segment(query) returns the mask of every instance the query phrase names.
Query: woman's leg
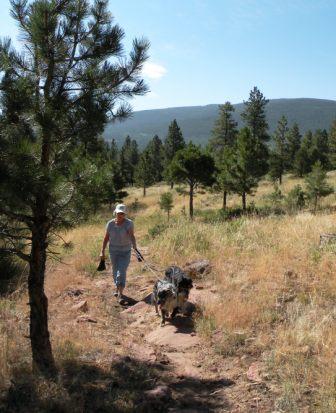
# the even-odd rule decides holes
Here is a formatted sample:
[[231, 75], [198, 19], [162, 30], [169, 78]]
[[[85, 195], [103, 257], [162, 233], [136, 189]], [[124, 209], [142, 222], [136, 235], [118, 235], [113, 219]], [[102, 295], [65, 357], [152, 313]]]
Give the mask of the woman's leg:
[[126, 275], [127, 269], [129, 265], [131, 256], [131, 251], [127, 251], [125, 252], [120, 252], [118, 253], [117, 266], [116, 285], [121, 296], [122, 294], [126, 284]]
[[118, 265], [117, 264], [117, 256], [116, 252], [111, 252], [110, 250], [110, 258], [111, 262], [112, 274], [115, 286], [116, 286], [116, 294], [118, 293], [117, 278]]

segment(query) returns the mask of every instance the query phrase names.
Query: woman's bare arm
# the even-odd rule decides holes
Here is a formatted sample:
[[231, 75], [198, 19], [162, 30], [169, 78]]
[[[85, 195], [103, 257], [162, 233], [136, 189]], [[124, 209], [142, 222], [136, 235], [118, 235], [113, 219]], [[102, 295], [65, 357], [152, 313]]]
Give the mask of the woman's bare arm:
[[109, 234], [106, 230], [106, 233], [103, 241], [102, 248], [100, 256], [103, 257], [105, 257], [105, 250], [106, 246], [109, 241]]
[[131, 241], [133, 248], [133, 249], [137, 249], [136, 241], [133, 228], [131, 230], [130, 228], [128, 232], [131, 240]]

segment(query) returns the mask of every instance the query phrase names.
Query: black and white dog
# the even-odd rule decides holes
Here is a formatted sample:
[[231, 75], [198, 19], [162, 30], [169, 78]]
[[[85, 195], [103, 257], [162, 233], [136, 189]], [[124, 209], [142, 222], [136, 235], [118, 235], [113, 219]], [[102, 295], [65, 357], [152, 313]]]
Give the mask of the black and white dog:
[[160, 308], [162, 320], [161, 325], [165, 325], [165, 319], [170, 315], [171, 319], [173, 319], [179, 310], [183, 310], [184, 306], [188, 299], [190, 290], [193, 286], [191, 278], [184, 273], [180, 267], [172, 266], [165, 270], [165, 277], [163, 280], [159, 280], [155, 283], [152, 296], [157, 314], [159, 314], [158, 308]]
[[177, 301], [178, 297], [178, 290], [173, 284], [166, 280], [158, 280], [155, 284], [153, 289], [152, 300], [155, 306], [156, 313], [159, 315], [159, 308], [161, 312], [161, 325], [165, 324], [166, 317], [173, 313], [176, 306]]
[[192, 279], [184, 273], [180, 267], [174, 266], [170, 266], [165, 271], [165, 279], [173, 284], [177, 289], [177, 304], [171, 316], [173, 318], [177, 314], [179, 310], [183, 310], [184, 306], [188, 299], [190, 291], [193, 286]]

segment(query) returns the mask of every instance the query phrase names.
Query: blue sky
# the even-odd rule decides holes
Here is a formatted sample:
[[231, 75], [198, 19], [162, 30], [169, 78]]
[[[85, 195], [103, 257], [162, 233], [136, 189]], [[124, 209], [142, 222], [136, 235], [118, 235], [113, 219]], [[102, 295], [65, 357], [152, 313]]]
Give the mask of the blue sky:
[[[126, 32], [125, 45], [128, 49], [133, 38], [144, 36], [151, 41], [150, 59], [144, 69], [144, 75], [151, 90], [148, 95], [136, 98], [131, 102], [135, 110], [178, 106], [203, 105], [230, 100], [233, 104], [247, 99], [250, 89], [257, 85], [267, 98], [283, 98], [306, 97], [336, 99], [335, 85], [336, 61], [335, 45], [336, 41], [336, 0], [330, 0], [110, 0], [110, 9], [116, 21]], [[9, 15], [9, 1], [0, 0], [1, 12], [0, 36], [17, 36], [16, 27]]]

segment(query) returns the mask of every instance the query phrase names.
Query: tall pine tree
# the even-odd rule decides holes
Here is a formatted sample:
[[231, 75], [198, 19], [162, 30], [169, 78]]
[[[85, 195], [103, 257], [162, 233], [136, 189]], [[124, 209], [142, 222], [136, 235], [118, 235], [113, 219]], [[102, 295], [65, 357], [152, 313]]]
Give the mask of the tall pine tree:
[[110, 160], [114, 162], [118, 162], [119, 160], [119, 150], [116, 142], [115, 139], [112, 139], [110, 146]]
[[310, 172], [312, 167], [311, 157], [313, 144], [313, 135], [311, 131], [307, 131], [303, 138], [301, 142], [300, 148], [297, 152], [295, 158], [294, 167], [294, 171], [298, 177], [302, 177], [306, 174]]
[[165, 169], [165, 175], [168, 182], [170, 182], [172, 189], [174, 183], [172, 179], [169, 174], [169, 165], [177, 152], [185, 147], [185, 141], [181, 130], [177, 123], [176, 119], [174, 119], [169, 126], [167, 136], [164, 142]]
[[11, 13], [18, 24], [24, 44], [24, 54], [16, 51], [8, 40], [0, 41], [0, 65], [1, 81], [0, 114], [1, 129], [0, 134], [0, 180], [0, 223], [1, 247], [27, 261], [29, 268], [28, 284], [30, 315], [30, 333], [33, 367], [45, 375], [56, 373], [48, 327], [48, 301], [44, 291], [45, 270], [49, 245], [52, 241], [51, 234], [71, 225], [78, 219], [79, 212], [76, 208], [81, 188], [91, 176], [95, 166], [82, 157], [82, 146], [88, 151], [91, 143], [95, 144], [97, 133], [103, 130], [107, 121], [129, 116], [131, 109], [125, 102], [130, 97], [143, 94], [147, 89], [141, 77], [141, 68], [147, 57], [148, 42], [134, 39], [133, 48], [128, 58], [123, 51], [123, 30], [112, 21], [107, 2], [103, 0], [92, 3], [74, 0], [61, 1], [37, 0], [29, 3], [25, 0], [13, 0]]
[[215, 123], [215, 125], [212, 131], [212, 136], [209, 142], [209, 146], [211, 151], [214, 155], [218, 159], [222, 158], [223, 152], [225, 148], [234, 146], [236, 138], [238, 132], [237, 127], [237, 122], [233, 118], [234, 108], [231, 103], [227, 101], [224, 105], [219, 105], [219, 115]]
[[278, 123], [277, 127], [274, 134], [274, 148], [270, 155], [270, 169], [269, 173], [273, 179], [278, 179], [281, 186], [282, 182], [282, 177], [287, 167], [288, 149], [288, 123], [286, 117], [282, 116]]
[[268, 129], [268, 124], [266, 120], [266, 106], [268, 101], [257, 87], [255, 87], [250, 91], [249, 100], [245, 102], [245, 110], [242, 112], [241, 116], [245, 124], [250, 130], [255, 143], [255, 155], [258, 159], [257, 166], [258, 170], [255, 171], [255, 176], [263, 176], [268, 171], [268, 148], [266, 144], [269, 140]]
[[135, 179], [134, 175], [136, 166], [139, 161], [139, 155], [137, 142], [133, 138], [133, 140], [128, 136], [127, 136], [121, 149], [120, 154], [120, 163], [121, 169], [127, 183], [133, 186]]
[[217, 170], [216, 179], [216, 187], [223, 192], [223, 209], [225, 209], [227, 204], [227, 197], [230, 187], [229, 173], [231, 158], [232, 160], [232, 152], [235, 145], [238, 131], [237, 128], [237, 123], [233, 118], [234, 108], [229, 101], [224, 104], [219, 106], [219, 115], [215, 123], [215, 127], [212, 131], [212, 137], [209, 142], [209, 148], [215, 160]]
[[319, 161], [324, 169], [328, 169], [329, 165], [329, 155], [328, 138], [328, 134], [326, 130], [317, 129], [313, 136], [311, 149], [310, 158], [311, 167]]
[[[257, 186], [260, 178], [259, 173], [260, 169], [258, 154], [257, 138], [254, 136], [249, 128], [245, 127], [240, 130], [237, 139], [237, 144], [232, 164], [230, 170], [230, 180], [233, 191], [241, 196], [243, 210], [246, 210], [246, 196], [253, 193], [253, 191]], [[264, 162], [261, 158], [260, 163]]]
[[145, 149], [140, 156], [139, 161], [135, 169], [135, 181], [137, 185], [143, 188], [143, 196], [146, 197], [146, 189], [155, 182], [154, 179], [154, 174], [152, 160], [151, 155], [148, 149]]
[[328, 145], [329, 147], [329, 162], [331, 169], [336, 169], [336, 119], [334, 119], [331, 126], [329, 133]]
[[186, 183], [189, 187], [189, 214], [191, 219], [193, 219], [194, 212], [193, 203], [194, 195], [198, 184], [209, 185], [213, 184], [213, 174], [215, 170], [215, 166], [214, 161], [211, 155], [203, 152], [199, 147], [190, 142], [187, 146], [176, 153], [170, 165], [170, 175], [174, 181]]
[[298, 124], [296, 122], [289, 130], [288, 134], [287, 135], [288, 146], [287, 151], [287, 157], [286, 162], [288, 166], [288, 170], [292, 172], [294, 171], [294, 166], [296, 155], [300, 148], [301, 142], [301, 136]]
[[152, 166], [153, 170], [153, 174], [154, 182], [161, 182], [163, 178], [164, 162], [164, 150], [162, 142], [158, 135], [155, 135], [152, 140], [148, 143], [147, 148], [149, 152], [151, 159]]

